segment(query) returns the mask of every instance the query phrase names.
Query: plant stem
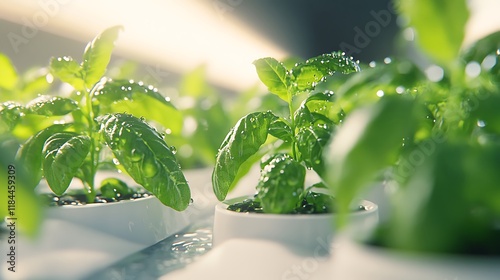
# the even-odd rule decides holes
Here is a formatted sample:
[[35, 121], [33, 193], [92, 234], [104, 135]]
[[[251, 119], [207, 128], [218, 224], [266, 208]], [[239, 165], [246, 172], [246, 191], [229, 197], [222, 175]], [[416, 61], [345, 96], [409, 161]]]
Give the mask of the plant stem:
[[90, 153], [90, 178], [86, 178], [87, 184], [88, 184], [86, 194], [88, 202], [94, 202], [96, 194], [94, 186], [95, 176], [97, 169], [96, 154], [99, 152], [96, 150], [95, 135], [95, 124], [93, 108], [92, 103], [92, 97], [97, 87], [95, 86], [90, 90], [86, 89], [87, 94], [86, 99], [86, 103], [88, 126], [88, 133], [91, 140]]
[[293, 159], [297, 160], [296, 145], [297, 143], [296, 138], [295, 123], [295, 119], [293, 107], [293, 94], [290, 88], [290, 86], [287, 90], [288, 105], [289, 109], [291, 125], [292, 137], [291, 151]]

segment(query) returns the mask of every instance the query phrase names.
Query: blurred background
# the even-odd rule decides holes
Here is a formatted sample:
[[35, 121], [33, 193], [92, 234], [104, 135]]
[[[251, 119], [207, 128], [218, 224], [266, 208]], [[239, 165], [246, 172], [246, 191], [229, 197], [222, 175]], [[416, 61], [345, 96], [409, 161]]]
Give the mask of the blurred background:
[[[87, 42], [105, 28], [115, 25], [124, 25], [124, 30], [117, 43], [116, 57], [134, 61], [146, 66], [146, 74], [154, 78], [158, 84], [172, 82], [185, 72], [190, 71], [202, 64], [206, 64], [207, 78], [211, 84], [231, 92], [243, 91], [258, 81], [251, 61], [261, 57], [270, 56], [280, 59], [290, 56], [306, 58], [341, 49], [363, 62], [380, 59], [395, 54], [401, 36], [411, 39], [411, 31], [399, 32], [403, 22], [394, 13], [394, 4], [388, 0], [349, 0], [315, 1], [289, 0], [285, 1], [247, 0], [144, 0], [140, 2], [81, 0], [5, 0], [0, 3], [0, 51], [10, 57], [20, 72], [33, 65], [46, 65], [51, 56], [69, 55], [77, 58], [82, 54], [83, 42]], [[500, 20], [496, 15], [500, 1], [490, 0], [470, 0], [474, 12], [468, 37], [480, 36], [500, 26]]]

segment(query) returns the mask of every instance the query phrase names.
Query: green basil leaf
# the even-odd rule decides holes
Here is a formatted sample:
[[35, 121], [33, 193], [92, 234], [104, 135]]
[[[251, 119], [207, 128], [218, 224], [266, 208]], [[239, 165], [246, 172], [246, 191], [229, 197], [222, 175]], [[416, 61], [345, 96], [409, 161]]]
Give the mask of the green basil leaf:
[[11, 61], [7, 56], [2, 53], [0, 53], [0, 89], [5, 89], [11, 91], [15, 88], [18, 82], [19, 78], [16, 70]]
[[114, 46], [114, 43], [118, 37], [118, 32], [124, 28], [121, 26], [115, 26], [107, 29], [93, 39], [86, 47], [83, 55], [82, 68], [82, 74], [87, 88], [92, 88], [101, 78], [104, 74], [109, 63]]
[[35, 188], [41, 179], [42, 177], [42, 153], [44, 145], [47, 139], [51, 136], [57, 132], [62, 132], [70, 125], [66, 124], [57, 124], [49, 127], [40, 131], [31, 137], [21, 146], [17, 152], [16, 158], [20, 165], [26, 172], [26, 174], [31, 174], [26, 180], [27, 185], [33, 188]]
[[482, 60], [489, 55], [498, 55], [496, 51], [500, 49], [500, 30], [484, 37], [479, 40], [475, 42], [463, 51], [462, 58], [467, 62], [476, 61], [480, 63], [484, 61]]
[[42, 164], [43, 169], [43, 173], [48, 184], [53, 192], [57, 195], [62, 195], [67, 189], [71, 181], [84, 161], [90, 149], [91, 143], [91, 139], [87, 136], [69, 132], [60, 132], [52, 135], [46, 140], [42, 152], [44, 156]]
[[101, 114], [110, 113], [119, 111], [126, 112], [158, 122], [166, 128], [170, 129], [172, 134], [178, 134], [181, 132], [183, 123], [182, 113], [175, 108], [168, 97], [162, 96], [155, 87], [145, 85], [141, 82], [135, 82], [131, 80], [108, 80], [101, 84], [99, 90], [96, 91], [94, 98], [100, 103]]
[[62, 116], [67, 114], [79, 108], [77, 102], [71, 99], [55, 96], [42, 95], [31, 101], [25, 106], [28, 111], [28, 113], [33, 114], [47, 116]]
[[370, 183], [382, 169], [394, 164], [400, 151], [404, 137], [408, 135], [414, 124], [414, 102], [407, 96], [384, 96], [379, 102], [370, 106], [361, 108], [351, 113], [337, 132], [335, 136], [325, 149], [324, 157], [325, 167], [330, 171], [324, 174], [324, 180], [332, 189], [338, 201], [340, 216], [339, 224], [343, 223], [349, 210], [350, 205], [362, 189]]
[[27, 112], [27, 109], [23, 106], [15, 102], [9, 101], [2, 104], [0, 104], [0, 119], [7, 125], [10, 130], [12, 130], [20, 120]]
[[58, 78], [62, 81], [71, 85], [77, 90], [84, 90], [85, 88], [84, 79], [81, 71], [81, 66], [75, 61], [71, 57], [65, 56], [64, 57], [52, 58], [50, 61], [50, 70], [53, 75]]
[[[500, 166], [498, 159], [500, 150], [496, 144], [493, 146], [475, 145], [463, 139], [435, 144], [432, 152], [423, 157], [418, 165], [412, 166], [415, 170], [407, 182], [393, 193], [394, 208], [399, 210], [394, 212], [387, 231], [381, 237], [384, 241], [384, 245], [389, 245], [394, 248], [416, 251], [448, 253], [461, 253], [466, 254], [472, 250], [484, 254], [494, 248], [498, 248], [498, 242], [492, 242], [498, 232], [492, 224], [492, 220], [500, 214], [500, 208], [498, 202], [500, 198], [500, 191], [497, 183], [500, 178], [499, 170]], [[444, 207], [452, 201], [455, 207]], [[421, 238], [425, 235], [433, 238]]]
[[278, 119], [272, 121], [270, 126], [269, 129], [269, 133], [273, 136], [286, 142], [292, 142], [293, 140], [293, 133], [291, 128], [287, 122], [282, 118], [278, 118]]
[[99, 118], [98, 120], [101, 125], [100, 133], [116, 158], [130, 176], [139, 184], [151, 192], [165, 205], [179, 211], [186, 209], [189, 204], [191, 197], [190, 190], [187, 182], [175, 157], [174, 152], [165, 142], [161, 136], [150, 126], [145, 122], [131, 115], [125, 114], [110, 114]]
[[329, 54], [324, 54], [307, 60], [303, 63], [298, 63], [291, 71], [292, 76], [291, 80], [298, 91], [309, 91], [314, 89], [318, 83], [324, 81], [326, 77], [331, 76], [337, 72], [348, 74], [354, 72], [359, 72], [360, 70], [359, 66], [352, 58], [345, 56], [345, 53], [339, 52], [334, 52]]
[[500, 134], [500, 120], [498, 117], [498, 109], [500, 105], [500, 96], [496, 94], [490, 94], [486, 95], [483, 91], [482, 95], [487, 97], [478, 101], [478, 97], [470, 107], [475, 106], [475, 110], [471, 110], [470, 116], [474, 124], [481, 122], [485, 125], [480, 129], [491, 133], [496, 134]]
[[447, 65], [456, 59], [463, 42], [465, 31], [465, 27], [469, 17], [469, 12], [466, 0], [450, 0], [446, 1], [422, 0], [400, 0], [400, 7], [401, 13], [409, 20], [409, 24], [414, 27], [417, 34], [417, 41], [422, 50], [438, 62]]
[[253, 155], [257, 153], [262, 144], [264, 144], [267, 138], [270, 125], [277, 117], [270, 112], [255, 112], [247, 115], [241, 118], [237, 123], [230, 131], [221, 145], [218, 152], [215, 165], [212, 176], [212, 181], [214, 192], [220, 201], [224, 200], [236, 177], [241, 166]]
[[119, 199], [119, 198], [129, 194], [133, 192], [132, 191], [128, 186], [126, 183], [119, 179], [115, 178], [105, 178], [101, 183], [100, 189], [103, 196], [107, 198], [112, 198]]
[[300, 128], [297, 134], [297, 147], [300, 153], [300, 159], [305, 163], [307, 167], [311, 168], [316, 171], [320, 175], [324, 175], [323, 150], [327, 144], [330, 139], [332, 132], [333, 127], [331, 125], [323, 124], [317, 124], [304, 127]]
[[[330, 195], [322, 193], [312, 192], [314, 191], [308, 191], [304, 197], [304, 201], [305, 200], [307, 204], [312, 206], [314, 210], [313, 212], [316, 213], [329, 213], [333, 212], [335, 208], [334, 205], [336, 201], [335, 198]], [[321, 188], [324, 186], [321, 184], [317, 184], [319, 185], [314, 187], [317, 187]]]
[[268, 57], [256, 60], [253, 64], [255, 65], [259, 79], [266, 85], [271, 93], [275, 94], [285, 101], [289, 102], [288, 89], [289, 83], [288, 79], [289, 79], [285, 66], [280, 62], [273, 58]]
[[262, 208], [265, 213], [271, 213], [282, 214], [291, 213], [296, 207], [301, 200], [300, 196], [303, 192], [306, 171], [305, 167], [298, 162], [294, 160], [289, 156], [285, 154], [281, 154], [274, 157], [263, 169], [257, 187], [258, 194], [257, 195], [260, 200]]
[[22, 93], [21, 100], [25, 101], [33, 99], [41, 93], [45, 92], [49, 92], [52, 85], [52, 80], [48, 77], [49, 73], [49, 68], [34, 68], [27, 71], [22, 75], [21, 80], [20, 90]]
[[333, 102], [334, 97], [334, 93], [331, 91], [324, 91], [322, 92], [318, 92], [311, 95], [303, 102], [304, 104], [309, 110], [317, 119], [322, 118], [317, 115], [321, 115], [325, 117], [329, 120], [336, 124], [340, 124], [344, 117], [343, 111], [339, 105]]

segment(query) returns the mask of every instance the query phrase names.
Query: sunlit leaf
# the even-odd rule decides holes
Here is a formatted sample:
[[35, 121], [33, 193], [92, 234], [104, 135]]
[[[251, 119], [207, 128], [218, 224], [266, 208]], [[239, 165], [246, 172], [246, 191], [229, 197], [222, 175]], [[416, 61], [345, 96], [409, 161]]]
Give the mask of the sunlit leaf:
[[2, 88], [8, 90], [13, 90], [16, 86], [19, 78], [16, 70], [9, 58], [4, 54], [0, 52], [0, 89]]
[[259, 77], [262, 82], [267, 86], [270, 92], [277, 95], [282, 99], [288, 102], [289, 98], [288, 94], [289, 78], [287, 74], [287, 70], [282, 63], [273, 58], [268, 57], [254, 61], [255, 66]]
[[214, 191], [217, 197], [220, 201], [224, 200], [235, 179], [242, 164], [253, 155], [257, 153], [262, 144], [264, 144], [268, 135], [268, 130], [273, 120], [278, 117], [269, 112], [255, 112], [247, 115], [239, 120], [227, 135], [220, 147], [212, 176], [212, 182]]
[[53, 75], [58, 78], [62, 81], [67, 83], [74, 87], [75, 89], [80, 90], [84, 90], [85, 88], [84, 79], [83, 75], [81, 71], [81, 66], [75, 61], [71, 57], [65, 56], [63, 57], [59, 57], [55, 58], [55, 57], [50, 60], [50, 70]]
[[47, 116], [62, 116], [67, 114], [79, 108], [76, 101], [72, 100], [72, 99], [55, 96], [42, 95], [31, 101], [26, 105], [27, 113], [32, 114]]
[[182, 129], [183, 122], [182, 113], [175, 108], [168, 97], [162, 96], [155, 87], [146, 85], [139, 82], [124, 80], [108, 80], [101, 84], [100, 88], [96, 91], [94, 98], [99, 101], [102, 114], [116, 112], [126, 112], [134, 115], [138, 117], [143, 117], [148, 120], [152, 120], [158, 122], [166, 128], [170, 129], [172, 133], [179, 134]]
[[125, 114], [112, 114], [103, 116], [99, 120], [101, 127], [100, 132], [106, 143], [111, 149], [116, 158], [130, 176], [139, 184], [151, 192], [165, 205], [179, 211], [186, 209], [191, 199], [190, 189], [186, 180], [175, 157], [174, 152], [165, 142], [161, 136], [150, 126], [145, 122], [131, 115]]
[[107, 29], [93, 39], [86, 47], [83, 56], [83, 60], [81, 66], [81, 71], [86, 87], [91, 89], [101, 78], [105, 72], [111, 57], [112, 52], [114, 48], [114, 44], [118, 36], [119, 31], [124, 28], [121, 26], [115, 26]]
[[346, 56], [343, 52], [334, 52], [327, 54], [323, 54], [319, 56], [311, 58], [302, 63], [298, 63], [291, 71], [292, 78], [291, 79], [298, 91], [307, 91], [315, 89], [316, 85], [320, 82], [324, 81], [326, 77], [331, 76], [337, 72], [347, 74], [360, 71], [359, 65], [351, 58]]

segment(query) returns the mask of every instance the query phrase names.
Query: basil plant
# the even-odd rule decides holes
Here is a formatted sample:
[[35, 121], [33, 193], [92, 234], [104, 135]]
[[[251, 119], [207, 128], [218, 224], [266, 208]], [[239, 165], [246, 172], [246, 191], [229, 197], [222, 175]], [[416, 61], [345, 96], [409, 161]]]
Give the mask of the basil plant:
[[[65, 95], [61, 94], [41, 95], [24, 104], [14, 101], [8, 101], [0, 104], [0, 127], [15, 135], [29, 134], [17, 153], [18, 164], [30, 174], [30, 186], [35, 187], [43, 177], [55, 195], [60, 196], [66, 193], [74, 177], [83, 181], [84, 191], [88, 203], [94, 202], [98, 191], [95, 181], [96, 172], [103, 167], [117, 169], [128, 175], [136, 182], [157, 197], [163, 204], [179, 211], [186, 209], [191, 199], [189, 186], [175, 157], [175, 149], [163, 140], [166, 133], [179, 133], [182, 127], [182, 116], [171, 103], [169, 98], [161, 95], [155, 87], [131, 80], [113, 80], [104, 76], [111, 57], [115, 42], [122, 27], [116, 26], [105, 30], [86, 45], [81, 63], [68, 56], [51, 58], [49, 67], [51, 76], [72, 87], [71, 93]], [[130, 190], [121, 181], [111, 178], [102, 182], [108, 187], [101, 189], [102, 194], [117, 195]], [[155, 127], [162, 127], [163, 133], [154, 128], [151, 121], [155, 121]]]
[[262, 58], [254, 62], [259, 78], [267, 87], [270, 93], [276, 95], [288, 105], [288, 115], [281, 116], [271, 111], [252, 112], [241, 118], [229, 132], [222, 143], [218, 152], [212, 177], [213, 189], [218, 199], [223, 201], [229, 192], [256, 161], [260, 160], [261, 175], [256, 188], [257, 193], [254, 198], [233, 204], [229, 209], [246, 212], [247, 211], [284, 214], [289, 213], [324, 213], [332, 210], [333, 197], [318, 190], [326, 187], [320, 182], [311, 186], [305, 186], [306, 170], [311, 170], [321, 176], [325, 171], [322, 156], [323, 149], [333, 133], [335, 126], [342, 122], [343, 112], [334, 102], [335, 96], [331, 90], [316, 90], [330, 76], [337, 72], [345, 74], [358, 71], [359, 65], [340, 51], [321, 55], [293, 65], [288, 68], [281, 62], [273, 58]]

